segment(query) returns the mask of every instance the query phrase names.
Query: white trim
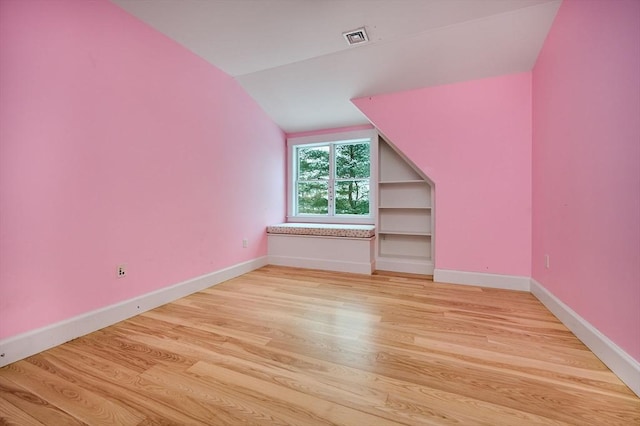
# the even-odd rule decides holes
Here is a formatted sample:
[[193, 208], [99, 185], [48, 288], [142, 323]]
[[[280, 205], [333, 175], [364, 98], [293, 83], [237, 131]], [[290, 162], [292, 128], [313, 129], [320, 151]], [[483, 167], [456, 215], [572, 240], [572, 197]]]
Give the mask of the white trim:
[[371, 274], [375, 268], [375, 263], [371, 262], [351, 262], [299, 257], [269, 255], [269, 264], [283, 266], [332, 271], [363, 274]]
[[375, 221], [372, 216], [345, 215], [331, 216], [302, 215], [300, 216], [287, 216], [287, 223], [304, 223], [327, 224], [359, 224], [374, 225]]
[[399, 258], [391, 258], [380, 256], [376, 260], [376, 270], [389, 271], [426, 275], [433, 275], [434, 271], [433, 261], [416, 261]]
[[127, 300], [108, 306], [34, 330], [5, 339], [0, 341], [0, 367], [1, 367], [90, 333], [191, 294], [252, 271], [268, 264], [266, 256], [244, 262], [164, 288]]
[[530, 278], [523, 276], [504, 275], [496, 274], [450, 270], [438, 269], [434, 269], [434, 281], [439, 282], [468, 285], [472, 285], [493, 288], [523, 291], [530, 291]]
[[532, 278], [531, 283], [531, 293], [537, 298], [570, 330], [610, 369], [635, 393], [640, 397], [640, 362], [637, 361], [592, 325], [555, 296], [541, 284]]
[[[303, 222], [350, 223], [364, 223], [371, 224], [375, 223], [375, 207], [377, 203], [377, 169], [374, 160], [377, 164], [377, 155], [378, 133], [376, 129], [361, 129], [348, 131], [287, 138], [287, 220], [291, 222]], [[294, 166], [294, 147], [302, 145], [345, 143], [368, 140], [370, 145], [370, 165], [369, 190], [369, 215], [325, 215], [315, 216], [295, 215], [295, 192], [293, 183], [295, 179]], [[333, 171], [331, 171], [329, 179], [333, 179]], [[329, 164], [334, 164], [332, 159]]]
[[371, 274], [375, 265], [374, 257], [375, 237], [365, 238], [318, 236], [312, 235], [281, 234], [267, 233], [269, 263], [275, 265], [365, 274]]
[[287, 146], [306, 144], [316, 144], [340, 142], [347, 142], [355, 140], [377, 138], [378, 133], [376, 129], [372, 128], [370, 129], [350, 130], [342, 132], [340, 131], [333, 133], [320, 134], [296, 137], [296, 136], [287, 138]]

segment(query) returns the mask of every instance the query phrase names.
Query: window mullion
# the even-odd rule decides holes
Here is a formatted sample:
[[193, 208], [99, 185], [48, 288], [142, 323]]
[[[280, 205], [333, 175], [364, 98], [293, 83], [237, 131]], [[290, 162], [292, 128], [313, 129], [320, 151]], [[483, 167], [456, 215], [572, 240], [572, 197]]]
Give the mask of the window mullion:
[[335, 154], [335, 144], [331, 143], [330, 145], [329, 162], [329, 182], [328, 186], [329, 208], [328, 207], [329, 216], [335, 216]]

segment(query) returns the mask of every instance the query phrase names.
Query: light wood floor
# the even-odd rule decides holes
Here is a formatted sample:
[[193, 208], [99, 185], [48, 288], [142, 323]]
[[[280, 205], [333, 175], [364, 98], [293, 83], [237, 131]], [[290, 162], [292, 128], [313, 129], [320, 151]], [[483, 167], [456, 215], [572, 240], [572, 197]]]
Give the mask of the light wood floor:
[[298, 425], [339, 424], [362, 426], [396, 424], [527, 425], [531, 424], [640, 425], [640, 400], [529, 293], [439, 284], [418, 277], [386, 275], [366, 276], [313, 271], [269, 266], [0, 369], [0, 424], [31, 425], [104, 424], [127, 425], [175, 424], [183, 425], [288, 424]]

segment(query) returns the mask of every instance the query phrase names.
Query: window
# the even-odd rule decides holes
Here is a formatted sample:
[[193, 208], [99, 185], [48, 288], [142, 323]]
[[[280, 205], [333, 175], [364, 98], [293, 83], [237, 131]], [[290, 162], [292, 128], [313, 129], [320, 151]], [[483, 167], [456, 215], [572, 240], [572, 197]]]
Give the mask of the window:
[[[289, 220], [296, 221], [339, 222], [373, 223], [371, 183], [372, 157], [371, 131], [366, 131], [367, 137], [343, 139], [318, 136], [289, 140], [290, 171], [289, 194]], [[346, 137], [350, 134], [332, 135]]]

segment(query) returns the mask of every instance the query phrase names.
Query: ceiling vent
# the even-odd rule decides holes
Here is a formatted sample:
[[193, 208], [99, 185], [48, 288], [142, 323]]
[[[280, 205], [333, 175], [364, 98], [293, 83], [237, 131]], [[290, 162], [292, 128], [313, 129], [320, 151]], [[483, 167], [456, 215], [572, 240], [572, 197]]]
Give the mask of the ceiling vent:
[[363, 44], [369, 41], [368, 36], [364, 27], [360, 28], [343, 33], [343, 35], [349, 45], [356, 45]]

